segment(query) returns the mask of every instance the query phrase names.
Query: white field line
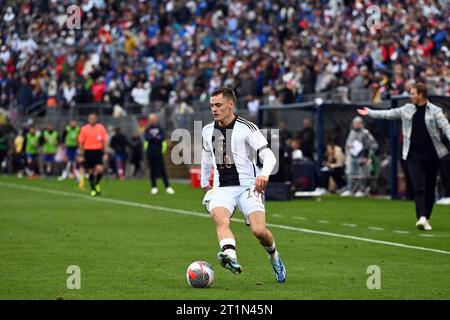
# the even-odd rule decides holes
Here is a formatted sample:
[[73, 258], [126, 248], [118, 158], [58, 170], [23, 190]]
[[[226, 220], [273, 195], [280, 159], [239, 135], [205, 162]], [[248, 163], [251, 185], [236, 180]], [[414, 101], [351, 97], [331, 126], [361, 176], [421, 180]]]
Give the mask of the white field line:
[[370, 226], [372, 227], [368, 227], [368, 229], [378, 231], [384, 231], [385, 229], [380, 227], [376, 227]]
[[395, 230], [392, 232], [399, 234], [409, 234], [409, 231], [399, 230]]
[[[68, 192], [44, 188], [19, 185], [17, 184], [0, 182], [0, 186], [22, 190], [26, 190], [57, 195], [84, 199], [90, 201], [102, 202], [107, 203], [139, 208], [150, 209], [175, 213], [206, 218], [210, 219], [210, 215], [203, 213], [165, 207], [127, 201], [108, 198], [98, 197], [93, 198], [89, 196]], [[415, 250], [431, 252], [450, 255], [450, 251], [444, 250], [410, 245], [373, 239], [354, 236], [343, 234], [313, 230], [277, 224], [268, 223], [267, 226], [274, 228], [299, 232], [311, 234], [341, 238], [390, 246]], [[245, 221], [241, 219], [237, 219], [233, 218], [232, 220], [241, 223], [245, 223]]]
[[345, 223], [341, 223], [340, 225], [348, 227], [351, 227], [354, 228], [358, 226], [355, 224]]

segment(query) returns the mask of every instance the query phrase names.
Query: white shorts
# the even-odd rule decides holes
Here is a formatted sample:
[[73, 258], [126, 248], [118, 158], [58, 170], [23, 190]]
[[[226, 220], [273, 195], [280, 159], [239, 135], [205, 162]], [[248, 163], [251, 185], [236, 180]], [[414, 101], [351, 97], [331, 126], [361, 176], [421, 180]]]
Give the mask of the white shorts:
[[247, 186], [232, 186], [228, 187], [219, 187], [215, 188], [205, 195], [203, 202], [208, 212], [217, 207], [223, 207], [229, 210], [232, 217], [237, 206], [243, 214], [247, 225], [249, 225], [248, 215], [253, 212], [258, 211], [265, 212], [265, 204], [264, 206], [265, 199], [263, 194], [254, 191], [254, 186], [251, 187]]

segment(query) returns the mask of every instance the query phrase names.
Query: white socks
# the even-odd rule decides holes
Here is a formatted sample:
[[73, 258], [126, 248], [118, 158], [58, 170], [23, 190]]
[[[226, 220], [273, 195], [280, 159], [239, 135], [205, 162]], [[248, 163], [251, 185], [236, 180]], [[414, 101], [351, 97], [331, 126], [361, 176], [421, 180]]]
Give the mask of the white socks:
[[236, 242], [234, 239], [230, 238], [227, 238], [220, 241], [219, 244], [223, 252], [230, 256], [231, 258], [236, 259], [237, 259], [236, 250]]
[[[237, 259], [236, 248], [236, 243], [235, 239], [229, 238], [227, 238], [220, 241], [219, 244], [223, 252], [225, 253], [234, 259]], [[279, 256], [279, 254], [277, 250], [276, 249], [275, 241], [273, 241], [272, 245], [269, 247], [263, 246], [264, 248], [267, 252], [271, 260], [278, 260]]]
[[273, 242], [271, 246], [269, 247], [264, 246], [264, 248], [267, 252], [268, 253], [271, 260], [277, 260], [278, 258], [278, 250], [277, 252], [275, 242], [273, 239]]

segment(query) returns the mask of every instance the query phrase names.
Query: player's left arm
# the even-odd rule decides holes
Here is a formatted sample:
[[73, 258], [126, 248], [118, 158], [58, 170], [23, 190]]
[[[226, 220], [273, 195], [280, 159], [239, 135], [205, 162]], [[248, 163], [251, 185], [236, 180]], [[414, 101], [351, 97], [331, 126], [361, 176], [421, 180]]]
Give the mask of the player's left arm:
[[261, 170], [261, 174], [256, 178], [255, 183], [255, 191], [259, 192], [263, 192], [269, 180], [269, 177], [273, 170], [276, 164], [276, 158], [272, 151], [268, 147], [268, 143], [266, 138], [262, 134], [259, 129], [255, 131], [250, 133], [247, 140], [249, 144], [257, 153], [263, 165]]
[[446, 136], [449, 141], [450, 141], [450, 126], [449, 122], [445, 116], [444, 115], [442, 109], [439, 109], [438, 112], [435, 113], [435, 120], [438, 126]]
[[262, 164], [263, 162], [263, 167], [261, 170], [261, 174], [256, 178], [255, 183], [255, 191], [259, 192], [263, 192], [265, 189], [269, 180], [269, 177], [274, 168], [276, 164], [276, 160], [275, 156], [271, 150], [267, 147], [265, 149], [259, 152], [259, 159], [260, 157]]

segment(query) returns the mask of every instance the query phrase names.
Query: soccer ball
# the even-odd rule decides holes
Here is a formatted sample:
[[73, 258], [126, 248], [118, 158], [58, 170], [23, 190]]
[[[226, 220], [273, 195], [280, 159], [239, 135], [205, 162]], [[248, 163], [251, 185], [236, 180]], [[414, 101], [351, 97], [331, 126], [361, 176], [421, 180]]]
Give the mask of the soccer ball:
[[212, 267], [208, 262], [202, 261], [195, 261], [187, 267], [186, 275], [187, 281], [189, 285], [195, 288], [207, 288], [211, 286], [214, 281], [215, 277], [215, 273]]

